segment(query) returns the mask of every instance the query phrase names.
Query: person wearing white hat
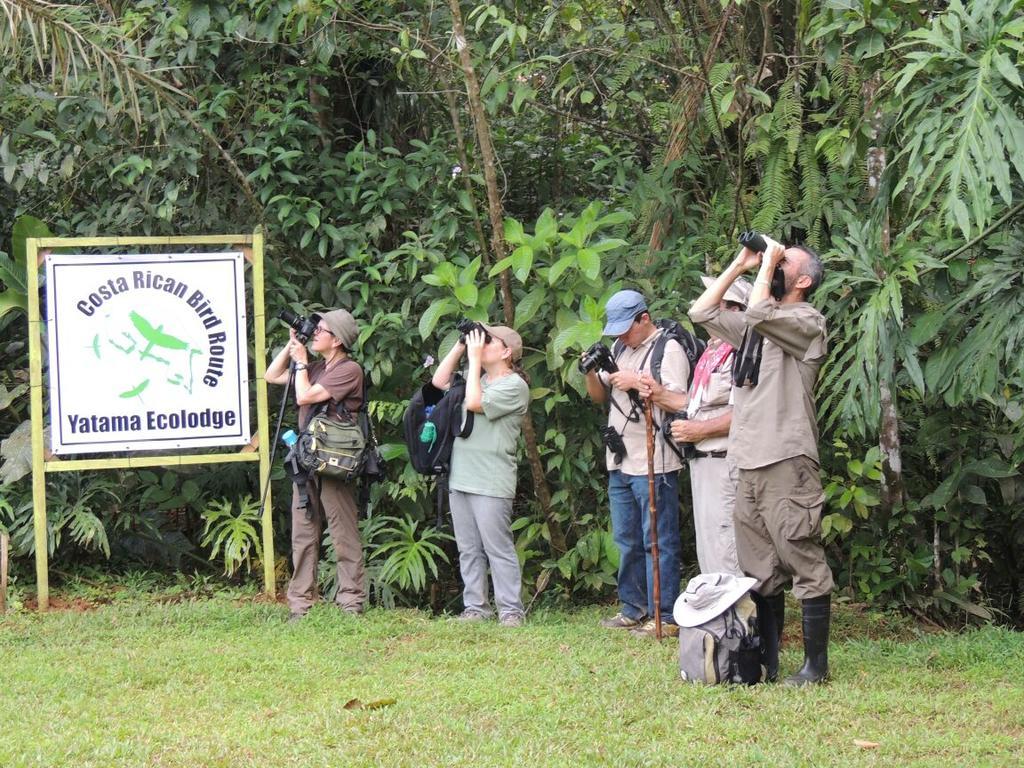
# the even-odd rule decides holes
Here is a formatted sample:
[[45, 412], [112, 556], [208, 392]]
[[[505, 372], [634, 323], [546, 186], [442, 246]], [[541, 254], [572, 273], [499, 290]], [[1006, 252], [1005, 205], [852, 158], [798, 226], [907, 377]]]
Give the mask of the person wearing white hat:
[[[742, 574], [737, 558], [733, 519], [738, 471], [728, 458], [727, 448], [729, 431], [732, 420], [732, 366], [736, 350], [723, 339], [712, 336], [696, 367], [690, 389], [685, 419], [674, 419], [671, 428], [673, 438], [683, 446], [689, 468], [698, 563], [702, 573], [719, 573]], [[728, 288], [719, 305], [723, 311], [743, 312], [752, 286], [741, 277]], [[701, 276], [706, 288], [714, 282], [710, 277]]]
[[[766, 237], [763, 254], [744, 246], [733, 261], [690, 307], [690, 319], [740, 349], [734, 369], [734, 407], [728, 445], [729, 456], [739, 469], [737, 496], [734, 517], [739, 565], [744, 573], [759, 580], [754, 588], [763, 638], [777, 637], [781, 626], [782, 592], [789, 583], [802, 606], [804, 665], [785, 681], [796, 686], [825, 682], [829, 674], [828, 649], [831, 592], [834, 584], [821, 539], [821, 516], [825, 500], [820, 477], [814, 385], [828, 349], [824, 316], [807, 301], [822, 281], [824, 267], [816, 253], [803, 245], [786, 247]], [[728, 290], [747, 270], [758, 269], [745, 313], [722, 312], [719, 305]], [[765, 667], [778, 673], [778, 643], [765, 648]]]

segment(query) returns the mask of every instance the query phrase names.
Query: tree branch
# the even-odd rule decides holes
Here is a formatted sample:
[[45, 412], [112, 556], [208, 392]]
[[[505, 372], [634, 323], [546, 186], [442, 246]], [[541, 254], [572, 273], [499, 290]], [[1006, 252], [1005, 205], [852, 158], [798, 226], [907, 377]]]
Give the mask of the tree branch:
[[[449, 0], [453, 23], [454, 41], [466, 83], [469, 107], [476, 130], [478, 145], [482, 159], [491, 228], [492, 257], [499, 261], [505, 257], [508, 248], [503, 235], [503, 207], [496, 174], [497, 160], [491, 137], [489, 125], [481, 98], [479, 85], [470, 55], [458, 0]], [[547, 523], [551, 546], [557, 553], [564, 553], [567, 548], [564, 534], [560, 522], [553, 514], [550, 492], [541, 461], [532, 419], [528, 413], [523, 422], [523, 433], [537, 497]], [[500, 282], [505, 324], [514, 326], [514, 305], [508, 269], [500, 273]]]

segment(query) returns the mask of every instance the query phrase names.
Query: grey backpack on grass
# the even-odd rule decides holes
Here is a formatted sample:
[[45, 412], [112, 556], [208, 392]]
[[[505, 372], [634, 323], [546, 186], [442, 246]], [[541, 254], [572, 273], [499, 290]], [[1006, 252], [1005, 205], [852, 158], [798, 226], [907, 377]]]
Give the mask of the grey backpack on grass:
[[679, 654], [680, 676], [684, 680], [709, 684], [732, 683], [751, 685], [761, 681], [760, 645], [756, 607], [747, 591], [757, 580], [726, 574], [702, 574], [691, 579], [676, 603], [673, 615], [679, 625]]

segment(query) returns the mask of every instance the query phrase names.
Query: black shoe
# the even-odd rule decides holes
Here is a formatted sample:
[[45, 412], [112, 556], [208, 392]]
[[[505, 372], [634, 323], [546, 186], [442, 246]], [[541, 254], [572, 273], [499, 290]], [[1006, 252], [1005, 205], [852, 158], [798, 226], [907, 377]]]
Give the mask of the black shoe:
[[828, 647], [830, 616], [830, 594], [802, 601], [802, 624], [805, 658], [802, 668], [797, 673], [786, 678], [785, 683], [791, 686], [800, 686], [823, 683], [829, 677], [828, 658]]
[[769, 682], [776, 682], [778, 678], [780, 641], [782, 634], [782, 625], [784, 610], [784, 593], [780, 591], [777, 595], [764, 596], [752, 591], [750, 595], [757, 607], [758, 624], [761, 647], [761, 664], [764, 669], [764, 681]]
[[776, 594], [768, 597], [767, 600], [774, 615], [777, 631], [777, 636], [779, 647], [781, 648], [784, 631], [785, 613], [785, 593], [781, 591]]
[[306, 617], [306, 613], [302, 612], [291, 612], [287, 620], [287, 623], [292, 624], [297, 623], [301, 621]]

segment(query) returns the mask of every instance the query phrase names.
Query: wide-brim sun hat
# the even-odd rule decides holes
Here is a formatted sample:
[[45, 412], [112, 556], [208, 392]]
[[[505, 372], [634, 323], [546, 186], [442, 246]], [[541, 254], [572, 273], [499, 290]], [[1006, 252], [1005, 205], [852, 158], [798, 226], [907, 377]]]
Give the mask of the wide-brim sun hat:
[[707, 573], [693, 577], [688, 583], [686, 589], [678, 596], [673, 609], [673, 616], [677, 624], [682, 627], [692, 627], [700, 625], [724, 612], [746, 594], [758, 581], [754, 578], [737, 576], [725, 573]]
[[[740, 277], [730, 285], [723, 297], [725, 301], [733, 302], [744, 306], [748, 306], [748, 300], [753, 288], [752, 284], [744, 278]], [[715, 282], [714, 278], [702, 275], [701, 280], [705, 288], [709, 288]]]

